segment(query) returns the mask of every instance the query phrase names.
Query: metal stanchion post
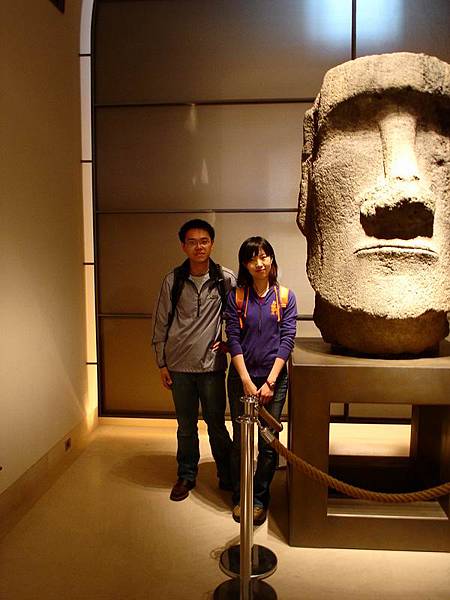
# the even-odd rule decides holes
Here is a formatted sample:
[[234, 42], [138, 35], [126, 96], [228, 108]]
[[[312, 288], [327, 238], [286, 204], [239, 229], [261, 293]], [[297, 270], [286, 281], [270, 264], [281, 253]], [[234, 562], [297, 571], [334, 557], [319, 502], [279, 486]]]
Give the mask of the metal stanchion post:
[[240, 578], [240, 596], [242, 600], [250, 600], [249, 589], [252, 572], [253, 525], [253, 483], [254, 439], [254, 398], [249, 398], [244, 401], [244, 414], [241, 420], [241, 469], [240, 473], [241, 491], [240, 506], [241, 510], [240, 527], [240, 570], [238, 574]]
[[241, 426], [241, 460], [240, 483], [241, 496], [240, 501], [240, 544], [232, 546], [222, 553], [220, 561], [220, 567], [224, 573], [233, 578], [221, 584], [215, 591], [213, 596], [215, 600], [235, 599], [246, 600], [276, 600], [277, 596], [272, 587], [261, 580], [271, 575], [276, 570], [277, 560], [275, 554], [269, 549], [263, 546], [253, 544], [253, 476], [254, 454], [254, 426], [257, 420], [255, 413], [255, 405], [257, 398], [250, 396], [244, 396], [241, 400], [244, 404], [244, 415], [238, 419]]

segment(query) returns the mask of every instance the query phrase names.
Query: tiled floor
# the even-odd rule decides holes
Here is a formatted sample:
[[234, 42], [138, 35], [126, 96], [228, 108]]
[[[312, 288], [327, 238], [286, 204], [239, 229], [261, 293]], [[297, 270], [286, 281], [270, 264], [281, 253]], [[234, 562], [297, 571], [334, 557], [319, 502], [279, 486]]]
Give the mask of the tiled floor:
[[[168, 501], [168, 494], [175, 477], [175, 430], [173, 421], [154, 421], [145, 426], [101, 425], [96, 431], [88, 448], [24, 517], [0, 542], [0, 600], [206, 600], [226, 577], [219, 569], [218, 562], [222, 549], [238, 541], [239, 526], [230, 519], [230, 494], [217, 490], [214, 467], [203, 427], [201, 438], [202, 461], [197, 486], [186, 501], [178, 503]], [[254, 541], [272, 549], [278, 557], [278, 569], [267, 581], [275, 590], [280, 600], [448, 600], [450, 596], [450, 554], [291, 548], [286, 542], [287, 528], [285, 472], [282, 468], [277, 473], [272, 489], [273, 500], [268, 521], [256, 530]]]

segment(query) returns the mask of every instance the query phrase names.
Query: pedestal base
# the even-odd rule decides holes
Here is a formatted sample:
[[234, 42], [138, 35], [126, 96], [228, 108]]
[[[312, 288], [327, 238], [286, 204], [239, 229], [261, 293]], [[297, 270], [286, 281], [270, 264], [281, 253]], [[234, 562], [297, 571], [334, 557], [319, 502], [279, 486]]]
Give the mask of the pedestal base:
[[[379, 491], [408, 491], [424, 489], [450, 480], [450, 343], [441, 343], [440, 357], [390, 360], [332, 354], [329, 346], [318, 338], [297, 339], [290, 366], [289, 446], [293, 452], [319, 468], [353, 484]], [[450, 552], [450, 500], [448, 495], [436, 501], [401, 505], [372, 504], [356, 500], [333, 498], [325, 487], [311, 480], [290, 465], [288, 473], [289, 497], [289, 542], [291, 546], [437, 551]], [[387, 458], [329, 457], [329, 434], [330, 406], [333, 402], [383, 404], [410, 404], [413, 408], [410, 456], [402, 460]]]

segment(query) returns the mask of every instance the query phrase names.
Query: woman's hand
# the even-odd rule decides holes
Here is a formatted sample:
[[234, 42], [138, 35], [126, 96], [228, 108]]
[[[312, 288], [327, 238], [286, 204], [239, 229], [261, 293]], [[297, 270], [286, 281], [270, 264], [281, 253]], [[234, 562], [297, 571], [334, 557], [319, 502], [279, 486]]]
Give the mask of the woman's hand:
[[272, 400], [274, 392], [269, 387], [266, 382], [265, 382], [257, 392], [260, 402], [262, 405], [266, 405]]
[[255, 384], [253, 382], [250, 378], [248, 379], [242, 380], [243, 387], [244, 393], [247, 396], [256, 396], [258, 395], [258, 391]]
[[220, 341], [216, 341], [211, 345], [210, 349], [215, 352], [221, 352], [225, 354], [229, 352], [226, 342]]

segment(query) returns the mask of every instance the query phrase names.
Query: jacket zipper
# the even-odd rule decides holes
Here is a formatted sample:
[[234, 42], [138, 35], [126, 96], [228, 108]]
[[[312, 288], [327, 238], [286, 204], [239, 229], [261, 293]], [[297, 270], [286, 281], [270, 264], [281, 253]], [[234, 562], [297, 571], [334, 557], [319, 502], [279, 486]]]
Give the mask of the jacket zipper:
[[258, 334], [261, 335], [262, 331], [262, 305], [259, 299], [257, 299], [257, 301], [259, 309], [258, 328]]
[[189, 281], [191, 285], [193, 285], [197, 293], [197, 318], [201, 317], [200, 316], [201, 300], [201, 293], [204, 287], [205, 286], [209, 285], [209, 280], [205, 282], [202, 286], [200, 290], [198, 290], [198, 289], [192, 281], [188, 280], [186, 281]]
[[204, 287], [209, 285], [210, 280], [207, 280], [202, 286], [200, 290], [199, 291], [196, 287], [197, 293], [197, 318], [201, 317], [200, 316], [201, 300], [201, 293]]

